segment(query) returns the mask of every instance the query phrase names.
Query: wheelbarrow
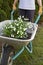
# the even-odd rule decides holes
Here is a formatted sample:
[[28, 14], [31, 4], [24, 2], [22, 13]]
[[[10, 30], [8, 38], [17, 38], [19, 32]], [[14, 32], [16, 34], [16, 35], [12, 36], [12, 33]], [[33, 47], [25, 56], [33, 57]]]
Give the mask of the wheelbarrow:
[[[4, 28], [5, 24], [10, 23], [11, 23], [12, 20], [13, 23], [13, 17], [14, 9], [11, 13], [11, 20], [6, 20], [1, 22], [0, 23], [0, 41], [2, 44], [2, 55], [1, 53], [2, 56], [1, 61], [1, 65], [8, 65], [9, 63], [9, 59], [12, 61], [16, 59], [26, 48], [28, 52], [32, 53], [32, 41], [34, 38], [35, 37], [38, 26], [37, 24], [38, 20], [39, 22], [40, 16], [39, 14], [35, 22], [36, 23], [30, 23], [33, 24], [34, 28], [35, 29], [31, 32], [31, 36], [30, 39], [22, 40], [24, 39], [19, 39], [11, 38], [3, 36], [2, 35], [3, 26]], [[15, 56], [10, 57], [10, 52], [13, 52], [13, 50], [15, 47], [16, 49], [18, 45], [18, 47], [21, 46], [21, 50], [15, 54], [13, 55]], [[26, 46], [29, 45], [28, 47]]]

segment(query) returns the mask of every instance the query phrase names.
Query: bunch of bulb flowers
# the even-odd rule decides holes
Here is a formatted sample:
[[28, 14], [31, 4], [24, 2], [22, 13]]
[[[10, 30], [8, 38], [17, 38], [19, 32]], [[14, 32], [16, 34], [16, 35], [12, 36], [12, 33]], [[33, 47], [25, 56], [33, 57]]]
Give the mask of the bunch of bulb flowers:
[[12, 21], [14, 22], [11, 22], [5, 25], [4, 29], [3, 30], [4, 35], [8, 37], [17, 38], [27, 38], [28, 36], [27, 31], [26, 33], [27, 28], [30, 29], [32, 28], [32, 26], [31, 22], [26, 23], [28, 22], [22, 20], [21, 16], [19, 17], [17, 18], [19, 19]]

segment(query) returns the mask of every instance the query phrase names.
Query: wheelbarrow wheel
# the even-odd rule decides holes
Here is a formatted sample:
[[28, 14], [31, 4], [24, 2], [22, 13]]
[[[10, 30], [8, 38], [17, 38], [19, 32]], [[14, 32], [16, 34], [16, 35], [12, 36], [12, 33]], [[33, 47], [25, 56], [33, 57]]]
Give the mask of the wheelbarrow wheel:
[[11, 56], [14, 54], [14, 50], [13, 52], [14, 48], [12, 46], [8, 45], [6, 46], [4, 46], [3, 49], [2, 53], [1, 64], [0, 65], [12, 65], [13, 60], [12, 60]]

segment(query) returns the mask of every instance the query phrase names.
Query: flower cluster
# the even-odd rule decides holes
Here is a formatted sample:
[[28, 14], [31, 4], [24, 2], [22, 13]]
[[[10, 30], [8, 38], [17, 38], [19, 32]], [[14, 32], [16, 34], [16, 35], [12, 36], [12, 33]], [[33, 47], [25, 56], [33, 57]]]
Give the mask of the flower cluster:
[[32, 27], [28, 25], [30, 25], [30, 23], [27, 23], [22, 20], [20, 16], [18, 19], [13, 22], [12, 21], [9, 25], [8, 23], [4, 28], [4, 35], [9, 36], [7, 37], [19, 38], [25, 38], [29, 36], [27, 34], [26, 31], [29, 26], [30, 28]]

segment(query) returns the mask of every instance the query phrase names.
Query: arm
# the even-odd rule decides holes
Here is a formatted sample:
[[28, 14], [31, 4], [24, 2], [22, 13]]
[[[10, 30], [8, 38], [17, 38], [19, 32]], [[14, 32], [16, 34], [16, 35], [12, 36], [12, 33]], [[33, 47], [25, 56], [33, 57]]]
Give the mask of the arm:
[[42, 12], [42, 0], [37, 0], [39, 7], [39, 13], [41, 16]]
[[37, 0], [39, 6], [42, 7], [42, 0]]
[[19, 0], [14, 0], [14, 3], [12, 4], [16, 5], [18, 1]]
[[19, 0], [14, 0], [13, 6], [13, 10], [16, 10], [16, 5], [18, 1]]

